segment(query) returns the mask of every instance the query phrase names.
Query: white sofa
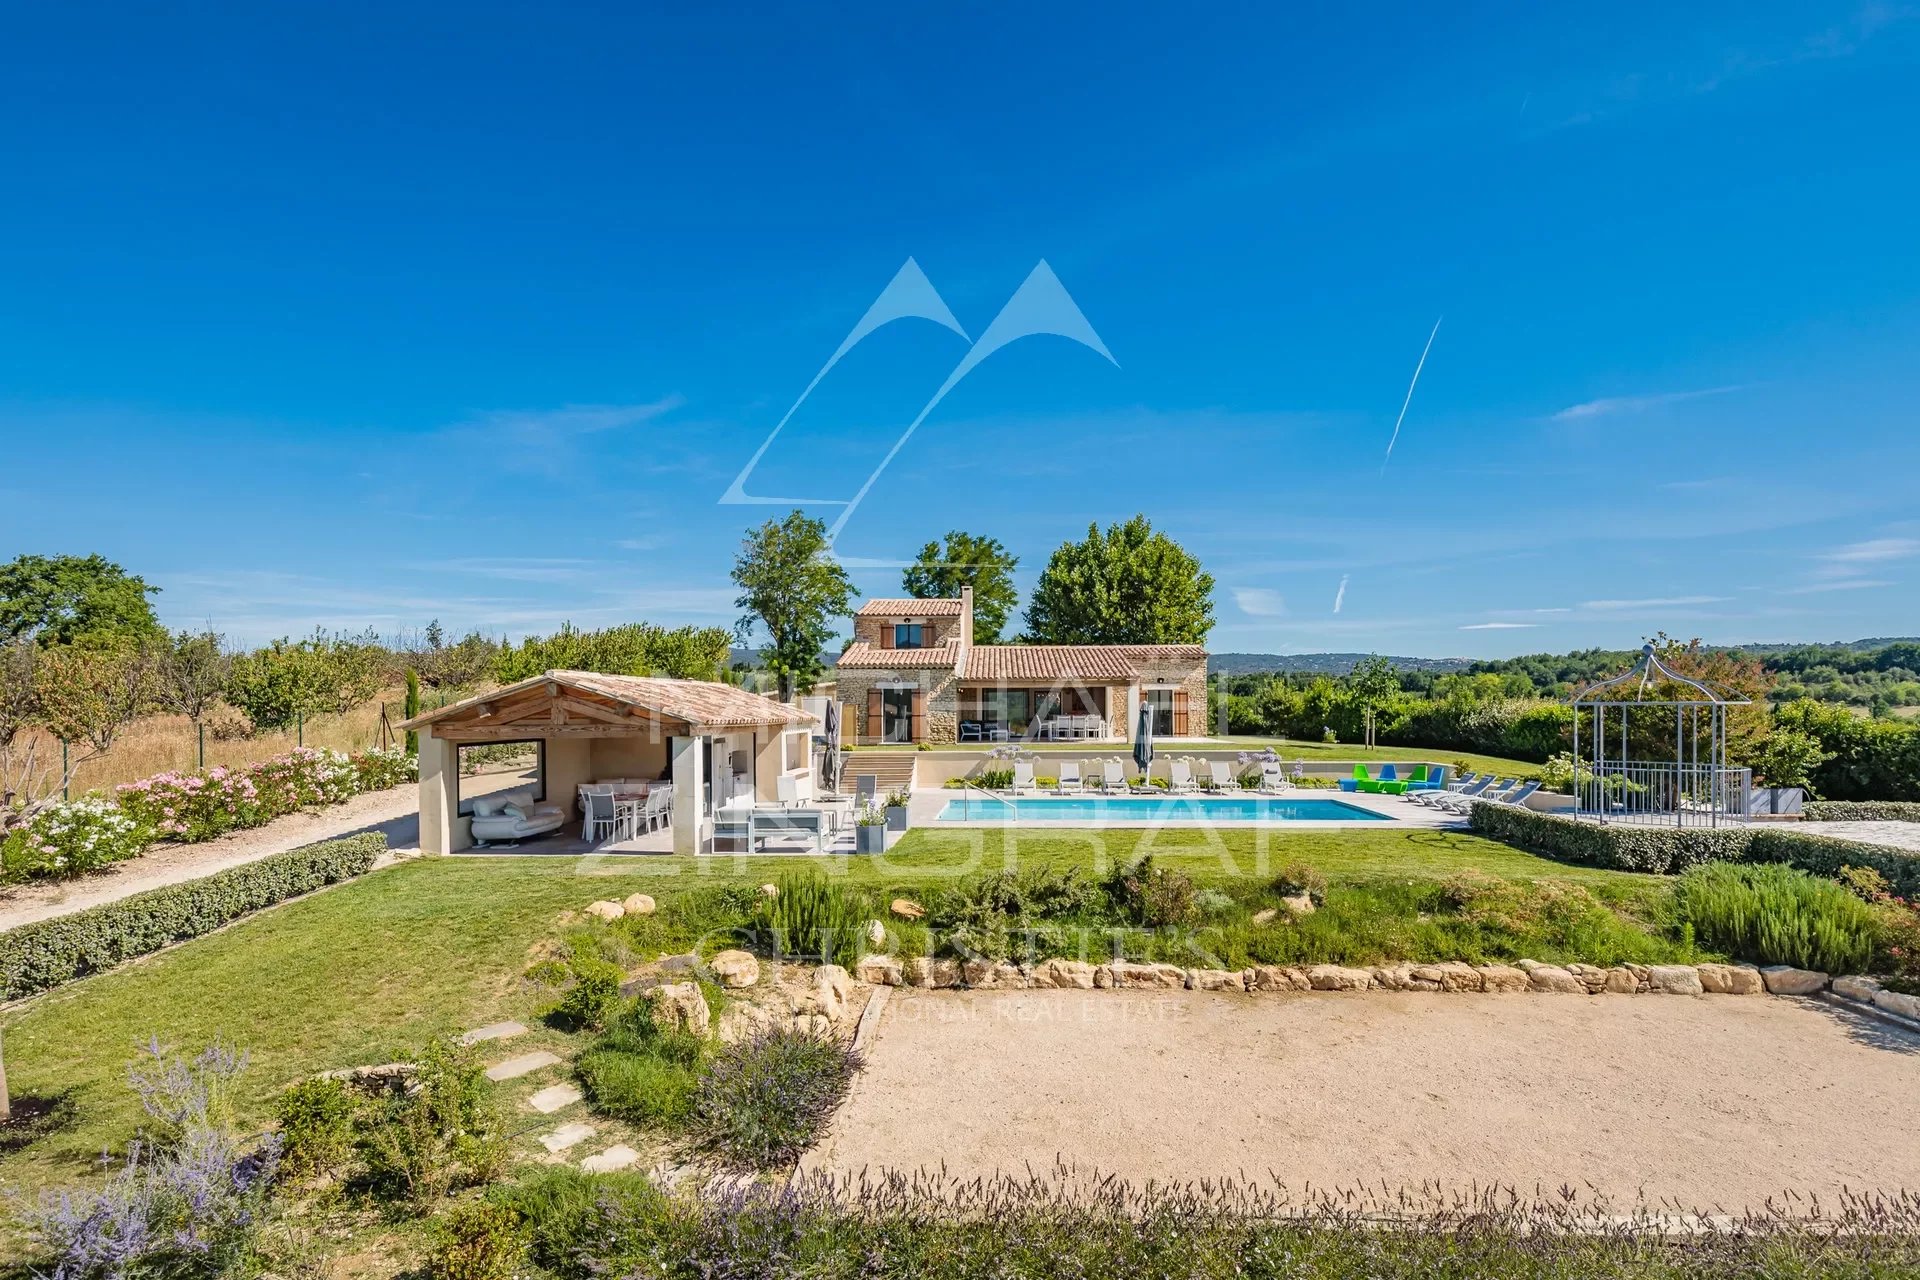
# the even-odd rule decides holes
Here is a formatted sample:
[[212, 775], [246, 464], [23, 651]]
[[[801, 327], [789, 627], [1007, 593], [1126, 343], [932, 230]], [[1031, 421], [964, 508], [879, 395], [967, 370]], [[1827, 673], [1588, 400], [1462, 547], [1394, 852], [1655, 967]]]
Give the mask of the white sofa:
[[524, 788], [475, 799], [473, 803], [471, 833], [476, 845], [527, 839], [556, 831], [566, 823], [566, 812], [562, 806], [536, 803], [534, 789]]

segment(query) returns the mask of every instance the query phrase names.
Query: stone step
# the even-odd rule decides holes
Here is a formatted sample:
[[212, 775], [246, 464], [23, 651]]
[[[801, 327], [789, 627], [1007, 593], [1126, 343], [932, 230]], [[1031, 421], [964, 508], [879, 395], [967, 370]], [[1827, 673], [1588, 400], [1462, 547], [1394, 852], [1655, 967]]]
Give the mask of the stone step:
[[538, 1091], [528, 1099], [528, 1105], [537, 1112], [544, 1114], [551, 1114], [579, 1102], [583, 1095], [577, 1087], [571, 1084], [556, 1084]]
[[593, 1136], [596, 1131], [592, 1125], [576, 1122], [561, 1126], [552, 1132], [539, 1136], [538, 1140], [549, 1153], [557, 1153], [573, 1146]]
[[485, 1073], [489, 1080], [500, 1082], [521, 1077], [550, 1066], [559, 1064], [562, 1060], [551, 1052], [542, 1050], [520, 1055], [503, 1061], [488, 1068]]
[[891, 791], [911, 788], [915, 770], [915, 755], [911, 752], [871, 752], [861, 751], [850, 754], [842, 771], [840, 790], [847, 794], [854, 793], [857, 776], [870, 775], [875, 777], [878, 790], [882, 796]]
[[591, 1173], [600, 1173], [611, 1172], [630, 1168], [639, 1161], [639, 1152], [624, 1144], [618, 1144], [596, 1155], [587, 1157], [582, 1160], [580, 1166], [582, 1170]]
[[528, 1030], [523, 1024], [513, 1021], [492, 1024], [465, 1032], [458, 1038], [461, 1045], [472, 1045], [493, 1040], [502, 1040], [523, 1034]]

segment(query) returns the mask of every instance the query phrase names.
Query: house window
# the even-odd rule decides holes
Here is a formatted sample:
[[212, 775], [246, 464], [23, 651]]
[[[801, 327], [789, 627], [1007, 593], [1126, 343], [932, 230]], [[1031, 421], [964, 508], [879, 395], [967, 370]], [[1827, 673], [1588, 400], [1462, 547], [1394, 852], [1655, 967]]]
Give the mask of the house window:
[[902, 622], [894, 624], [894, 649], [918, 649], [924, 647], [924, 625], [917, 622]]
[[531, 788], [535, 802], [546, 799], [544, 740], [533, 740], [458, 745], [458, 815], [471, 816], [474, 799]]

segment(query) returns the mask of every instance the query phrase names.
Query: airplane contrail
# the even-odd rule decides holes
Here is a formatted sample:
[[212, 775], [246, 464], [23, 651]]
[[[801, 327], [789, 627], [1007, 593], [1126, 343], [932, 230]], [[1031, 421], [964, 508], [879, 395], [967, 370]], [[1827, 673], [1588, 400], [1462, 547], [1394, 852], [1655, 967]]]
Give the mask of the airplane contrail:
[[1338, 586], [1332, 612], [1337, 615], [1341, 612], [1349, 580], [1350, 575], [1343, 575]]
[[1390, 459], [1425, 362], [1441, 322], [1443, 315], [1436, 323], [1431, 332], [1417, 364], [1391, 436], [1382, 465], [1383, 474]]

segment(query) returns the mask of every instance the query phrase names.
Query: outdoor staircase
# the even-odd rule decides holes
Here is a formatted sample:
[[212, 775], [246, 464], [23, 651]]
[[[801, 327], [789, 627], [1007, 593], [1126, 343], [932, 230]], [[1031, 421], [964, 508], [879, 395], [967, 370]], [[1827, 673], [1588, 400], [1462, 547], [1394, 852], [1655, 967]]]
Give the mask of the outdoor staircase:
[[915, 751], [869, 751], [863, 750], [848, 753], [840, 786], [850, 794], [854, 785], [853, 779], [861, 775], [871, 774], [876, 777], [878, 790], [882, 795], [894, 791], [912, 789], [914, 775]]

